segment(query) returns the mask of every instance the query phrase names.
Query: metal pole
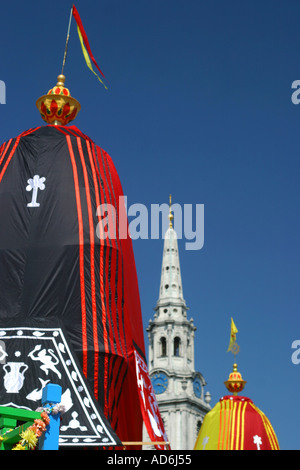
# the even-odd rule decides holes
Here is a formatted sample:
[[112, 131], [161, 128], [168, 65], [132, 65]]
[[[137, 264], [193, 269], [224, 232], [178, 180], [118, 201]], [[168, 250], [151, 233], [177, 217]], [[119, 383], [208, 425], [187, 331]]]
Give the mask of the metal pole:
[[64, 54], [62, 68], [61, 74], [63, 74], [65, 64], [66, 60], [67, 50], [68, 46], [69, 36], [71, 24], [73, 9], [73, 5], [70, 12], [70, 15], [68, 27], [66, 42]]

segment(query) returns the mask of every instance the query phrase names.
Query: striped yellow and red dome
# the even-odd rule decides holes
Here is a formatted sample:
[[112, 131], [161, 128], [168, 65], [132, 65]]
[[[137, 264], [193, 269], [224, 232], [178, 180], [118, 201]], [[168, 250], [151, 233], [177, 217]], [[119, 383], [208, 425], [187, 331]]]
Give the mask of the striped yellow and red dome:
[[195, 450], [279, 450], [278, 440], [270, 422], [263, 412], [255, 406], [251, 399], [246, 397], [234, 396], [224, 396], [205, 417], [198, 436], [195, 446]]
[[242, 378], [242, 376], [237, 370], [237, 365], [234, 364], [233, 370], [225, 384], [226, 387], [233, 395], [227, 395], [221, 398], [211, 411], [207, 413], [204, 419], [197, 438], [194, 449], [197, 450], [279, 450], [279, 446], [277, 438], [273, 428], [270, 422], [264, 413], [256, 406], [250, 398], [241, 396], [236, 396], [238, 392], [242, 391], [246, 383]]

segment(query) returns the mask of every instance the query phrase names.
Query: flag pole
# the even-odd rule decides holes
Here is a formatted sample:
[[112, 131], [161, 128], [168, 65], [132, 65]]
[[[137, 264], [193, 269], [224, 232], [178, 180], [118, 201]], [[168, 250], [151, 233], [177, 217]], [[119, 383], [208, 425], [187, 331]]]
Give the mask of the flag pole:
[[64, 68], [66, 60], [68, 44], [69, 40], [70, 30], [72, 17], [73, 9], [73, 4], [70, 13], [69, 23], [68, 25], [67, 36], [66, 41], [64, 54], [62, 68], [61, 74], [63, 75]]

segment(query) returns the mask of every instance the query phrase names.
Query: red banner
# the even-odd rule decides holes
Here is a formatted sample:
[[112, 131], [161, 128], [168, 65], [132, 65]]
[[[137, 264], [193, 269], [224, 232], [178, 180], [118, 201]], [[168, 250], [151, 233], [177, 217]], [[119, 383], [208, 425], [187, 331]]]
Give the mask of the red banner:
[[85, 31], [83, 27], [81, 19], [75, 5], [73, 5], [72, 9], [72, 13], [75, 20], [82, 36], [83, 41], [87, 51], [91, 59], [103, 77], [105, 78], [104, 74], [103, 73], [99, 67], [92, 53], [87, 36]]
[[[159, 410], [158, 405], [151, 381], [146, 363], [135, 349], [136, 370], [138, 390], [143, 419], [149, 436], [152, 442], [167, 442], [168, 440], [164, 427], [164, 425]], [[166, 450], [167, 446], [164, 444], [160, 445], [155, 445], [156, 449], [161, 450]]]

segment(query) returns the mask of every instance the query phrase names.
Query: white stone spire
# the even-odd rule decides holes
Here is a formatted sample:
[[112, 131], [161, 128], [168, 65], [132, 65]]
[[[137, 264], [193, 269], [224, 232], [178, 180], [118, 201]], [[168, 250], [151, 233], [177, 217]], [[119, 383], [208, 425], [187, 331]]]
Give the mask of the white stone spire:
[[[149, 347], [148, 362], [150, 376], [168, 438], [171, 444], [171, 449], [178, 450], [192, 450], [196, 441], [199, 429], [205, 415], [210, 409], [209, 403], [210, 395], [204, 392], [205, 380], [201, 373], [195, 370], [195, 326], [192, 318], [187, 318], [187, 307], [183, 295], [177, 236], [173, 226], [173, 215], [171, 209], [171, 198], [170, 196], [169, 227], [165, 234], [159, 295], [155, 310], [154, 319], [149, 321], [148, 332]], [[143, 441], [148, 441], [149, 437], [145, 437]]]
[[160, 285], [159, 296], [155, 309], [154, 322], [150, 321], [148, 331], [153, 333], [149, 339], [152, 340], [156, 337], [158, 344], [154, 351], [151, 347], [149, 351], [150, 366], [154, 368], [160, 367], [164, 367], [171, 371], [180, 371], [184, 374], [189, 373], [194, 373], [194, 333], [196, 329], [192, 318], [187, 320], [187, 312], [188, 308], [184, 299], [182, 286], [177, 235], [173, 227], [173, 216], [171, 208], [171, 195], [170, 197], [169, 222], [169, 227], [165, 233]]
[[159, 296], [157, 304], [157, 308], [158, 308], [169, 303], [175, 303], [182, 306], [186, 309], [186, 305], [184, 300], [180, 267], [179, 254], [178, 248], [177, 235], [173, 227], [173, 215], [171, 209], [171, 195], [170, 198], [170, 207], [169, 218], [170, 222], [169, 227], [165, 233], [163, 255]]

